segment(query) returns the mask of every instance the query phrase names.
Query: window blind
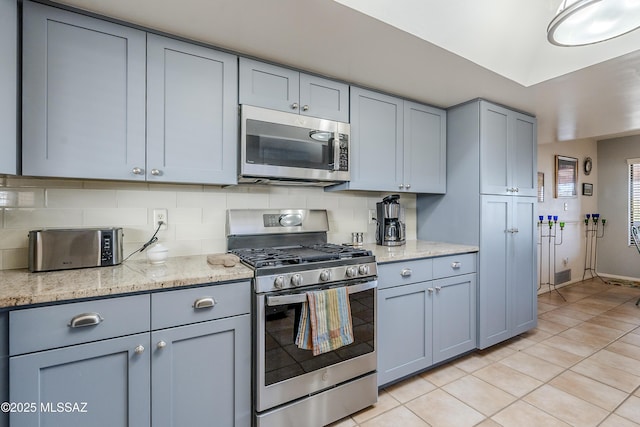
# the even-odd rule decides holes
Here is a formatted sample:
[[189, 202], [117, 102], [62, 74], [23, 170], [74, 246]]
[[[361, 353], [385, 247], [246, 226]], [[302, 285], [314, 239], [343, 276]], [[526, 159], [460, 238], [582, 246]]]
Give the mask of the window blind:
[[628, 236], [629, 240], [628, 245], [634, 245], [631, 234], [631, 228], [633, 225], [640, 226], [640, 158], [627, 160], [629, 169], [629, 234]]

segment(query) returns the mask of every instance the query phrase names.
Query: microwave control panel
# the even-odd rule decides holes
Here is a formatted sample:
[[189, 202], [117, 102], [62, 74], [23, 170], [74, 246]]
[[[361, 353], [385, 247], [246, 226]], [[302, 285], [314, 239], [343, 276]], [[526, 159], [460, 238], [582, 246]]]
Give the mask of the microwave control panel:
[[341, 137], [340, 140], [339, 166], [339, 171], [348, 171], [349, 169], [348, 163], [349, 164], [348, 142]]

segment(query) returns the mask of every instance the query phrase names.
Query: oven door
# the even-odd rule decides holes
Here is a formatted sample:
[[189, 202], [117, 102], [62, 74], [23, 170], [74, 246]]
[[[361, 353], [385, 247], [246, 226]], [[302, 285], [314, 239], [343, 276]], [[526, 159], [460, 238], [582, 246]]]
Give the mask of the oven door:
[[350, 124], [321, 119], [245, 105], [243, 105], [241, 119], [241, 177], [257, 177], [289, 180], [342, 182], [350, 180], [349, 167], [349, 140]]
[[306, 299], [306, 292], [326, 288], [306, 288], [303, 292], [279, 294], [256, 294], [256, 318], [254, 387], [255, 393], [255, 410], [260, 412], [345, 382], [376, 370], [377, 363], [376, 346], [376, 302], [377, 280], [347, 285], [351, 310], [354, 339], [354, 343], [314, 357], [312, 351], [299, 349], [295, 343], [301, 308]]

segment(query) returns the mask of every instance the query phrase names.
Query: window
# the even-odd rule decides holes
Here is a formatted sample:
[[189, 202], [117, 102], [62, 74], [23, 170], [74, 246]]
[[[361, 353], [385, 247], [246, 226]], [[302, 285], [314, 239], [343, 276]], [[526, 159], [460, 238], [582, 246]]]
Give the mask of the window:
[[640, 158], [628, 159], [629, 171], [629, 245], [633, 245], [634, 243], [631, 236], [631, 228], [633, 225], [640, 226]]

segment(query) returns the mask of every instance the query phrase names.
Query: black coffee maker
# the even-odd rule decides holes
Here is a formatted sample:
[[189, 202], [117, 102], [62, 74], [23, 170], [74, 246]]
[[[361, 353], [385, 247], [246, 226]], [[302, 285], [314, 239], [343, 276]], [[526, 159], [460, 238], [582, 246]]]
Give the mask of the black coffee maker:
[[398, 201], [400, 197], [398, 194], [385, 196], [381, 202], [376, 203], [376, 218], [377, 222], [376, 235], [376, 244], [386, 246], [397, 246], [405, 244], [406, 227], [404, 221], [404, 210]]

